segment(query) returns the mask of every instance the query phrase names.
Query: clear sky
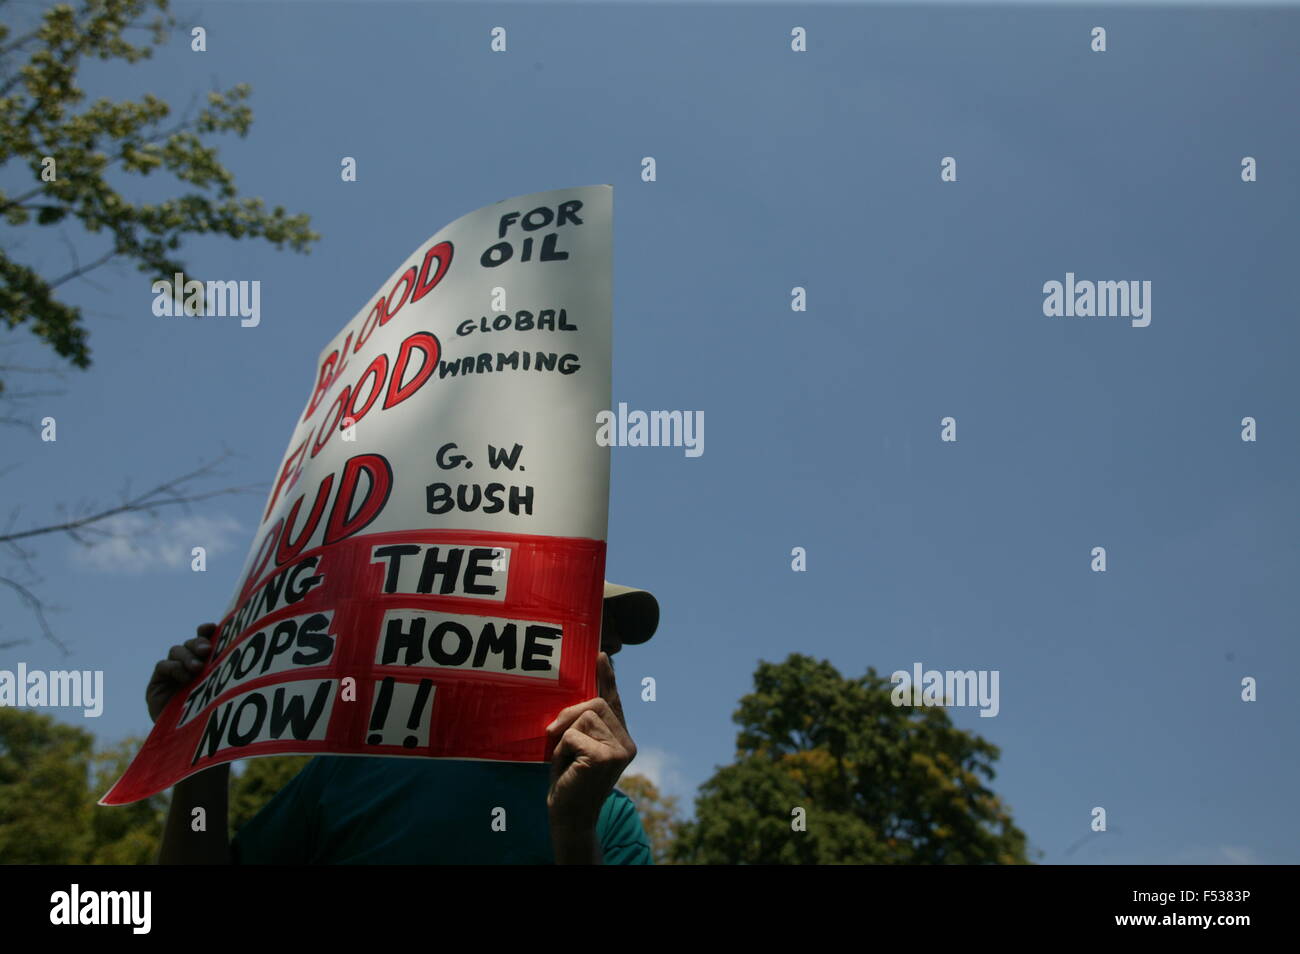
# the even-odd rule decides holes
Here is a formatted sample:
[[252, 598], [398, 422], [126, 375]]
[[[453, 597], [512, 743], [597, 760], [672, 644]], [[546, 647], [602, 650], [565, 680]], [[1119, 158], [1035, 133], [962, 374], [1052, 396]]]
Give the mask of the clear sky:
[[[122, 265], [65, 288], [87, 314], [94, 364], [30, 410], [58, 418], [57, 444], [8, 428], [2, 487], [21, 524], [52, 519], [58, 506], [156, 484], [229, 447], [239, 455], [210, 486], [270, 483], [324, 344], [421, 241], [465, 212], [517, 194], [596, 183], [615, 184], [614, 399], [635, 408], [704, 411], [705, 454], [689, 459], [680, 448], [614, 448], [607, 577], [654, 590], [663, 610], [656, 639], [618, 657], [640, 769], [684, 799], [735, 751], [732, 713], [758, 662], [807, 652], [852, 675], [923, 667], [1000, 672], [1000, 713], [953, 708], [954, 721], [1002, 747], [995, 787], [1046, 862], [1299, 862], [1300, 723], [1287, 687], [1296, 685], [1300, 435], [1296, 290], [1300, 11], [1287, 7], [946, 6], [213, 2], [176, 7], [183, 29], [147, 64], [86, 68], [90, 95], [160, 94], [179, 108], [211, 88], [250, 82], [255, 121], [249, 138], [219, 140], [243, 192], [309, 214], [323, 239], [308, 257], [253, 242], [194, 240], [183, 251], [196, 276], [262, 281], [261, 326], [154, 318], [148, 277]], [[108, 741], [148, 729], [142, 690], [155, 660], [226, 606], [265, 497], [255, 493], [168, 513], [134, 553], [45, 538], [34, 546], [52, 621], [71, 657], [40, 640], [30, 613], [5, 593], [0, 638], [32, 641], [0, 653], [0, 667], [104, 669], [107, 706], [98, 720], [60, 712]], [[1151, 319], [1045, 317], [1043, 284], [1083, 279], [1151, 281]], [[6, 248], [55, 275], [72, 262], [57, 230], [7, 231]], [[23, 327], [7, 334], [13, 361], [49, 362]], [[196, 536], [208, 541], [208, 572], [190, 572], [187, 551]], [[632, 690], [644, 674], [657, 678], [658, 700], [643, 704]], [[67, 230], [83, 262], [98, 252], [93, 238]], [[190, 24], [206, 27], [208, 52], [189, 51]], [[507, 28], [508, 53], [489, 52], [490, 29]], [[1090, 836], [1092, 807], [1106, 808], [1109, 831]], [[357, 158], [358, 182], [340, 181], [341, 157]], [[807, 29], [808, 52], [790, 51], [792, 27]], [[940, 419], [956, 418], [957, 442], [940, 441]], [[1092, 27], [1107, 28], [1107, 52], [1090, 50]], [[1257, 159], [1258, 182], [1241, 181], [1242, 157]], [[1258, 679], [1258, 702], [1240, 700], [1245, 676]], [[642, 157], [656, 158], [657, 182], [640, 180]], [[792, 287], [807, 289], [807, 312], [791, 311]], [[942, 158], [956, 158], [957, 182], [940, 181]], [[807, 548], [807, 572], [791, 571], [794, 546]], [[1241, 441], [1244, 416], [1257, 419], [1258, 441]], [[1090, 570], [1095, 546], [1107, 548], [1107, 572]]]

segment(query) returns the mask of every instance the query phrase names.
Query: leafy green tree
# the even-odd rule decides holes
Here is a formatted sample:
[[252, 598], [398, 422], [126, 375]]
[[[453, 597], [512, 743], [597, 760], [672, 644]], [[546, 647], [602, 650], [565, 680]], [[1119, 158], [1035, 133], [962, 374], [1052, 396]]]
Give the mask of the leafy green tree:
[[[956, 729], [943, 707], [893, 706], [890, 681], [870, 669], [859, 679], [844, 678], [830, 663], [794, 653], [783, 663], [760, 662], [754, 677], [754, 691], [742, 698], [733, 719], [740, 725], [735, 763], [719, 769], [699, 790], [694, 821], [684, 824], [672, 851], [675, 859], [687, 863], [732, 864], [862, 863], [866, 864], [1029, 863], [1026, 835], [1015, 826], [1007, 809], [985, 783], [993, 780], [998, 748], [968, 731]], [[806, 829], [798, 831], [799, 809]]]
[[637, 774], [625, 774], [619, 779], [618, 788], [631, 798], [635, 804], [643, 826], [651, 843], [651, 853], [655, 864], [672, 863], [672, 848], [681, 823], [677, 816], [678, 799], [674, 796], [664, 795], [647, 777]]
[[156, 856], [168, 805], [165, 793], [122, 808], [99, 808], [97, 798], [115, 781], [141, 743], [140, 739], [128, 739], [101, 752], [94, 751], [94, 739], [90, 731], [55, 720], [52, 716], [23, 709], [0, 707], [0, 862], [12, 864], [135, 864], [151, 862]]
[[57, 722], [53, 717], [16, 708], [0, 707], [0, 862], [8, 864], [76, 864], [91, 852], [91, 835], [86, 822], [89, 793], [89, 767], [94, 737], [83, 729]]
[[[90, 351], [79, 309], [57, 299], [59, 287], [116, 258], [136, 263], [137, 269], [154, 279], [188, 271], [173, 254], [187, 234], [265, 239], [274, 245], [305, 252], [318, 237], [305, 214], [291, 215], [279, 206], [269, 210], [261, 198], [240, 198], [233, 175], [218, 161], [217, 150], [205, 140], [213, 134], [231, 132], [246, 137], [252, 121], [247, 84], [209, 93], [206, 105], [195, 114], [164, 128], [173, 111], [166, 101], [149, 93], [136, 100], [97, 99], [85, 106], [86, 93], [78, 84], [78, 70], [84, 58], [139, 62], [165, 41], [168, 27], [175, 25], [166, 0], [81, 0], [79, 4], [57, 3], [45, 9], [38, 24], [14, 37], [13, 27], [0, 23], [0, 166], [23, 164], [31, 174], [31, 185], [14, 195], [0, 189], [0, 214], [10, 226], [48, 227], [74, 220], [89, 234], [103, 234], [110, 241], [84, 263], [76, 256], [66, 273], [49, 278], [0, 249], [0, 319], [12, 327], [25, 323], [60, 356], [81, 369], [90, 365]], [[110, 179], [127, 175], [148, 176], [161, 171], [189, 190], [158, 202], [135, 202], [125, 196]], [[150, 42], [141, 46], [126, 39], [129, 30], [146, 30]]]
[[[96, 752], [91, 732], [31, 710], [0, 706], [0, 864], [152, 864], [158, 856], [170, 798], [168, 791], [125, 806], [98, 806], [98, 799], [119, 778], [144, 741], [133, 737]], [[309, 760], [309, 756], [280, 756], [246, 760], [242, 773], [231, 775], [230, 818], [232, 832], [245, 823]]]
[[[152, 281], [182, 272], [192, 279], [198, 277], [176, 256], [184, 238], [197, 235], [260, 239], [304, 253], [320, 236], [309, 228], [309, 217], [239, 194], [233, 174], [220, 163], [212, 137], [226, 133], [247, 137], [253, 118], [247, 84], [209, 93], [203, 107], [176, 118], [166, 100], [148, 93], [136, 100], [89, 99], [79, 83], [80, 67], [88, 60], [136, 63], [151, 56], [175, 24], [167, 0], [91, 0], [50, 4], [37, 16], [26, 16], [31, 7], [0, 0], [6, 22], [0, 24], [0, 169], [4, 170], [0, 215], [14, 241], [0, 249], [0, 322], [12, 328], [25, 324], [62, 359], [83, 370], [91, 365], [91, 352], [80, 309], [60, 299], [65, 285], [115, 260], [132, 264]], [[46, 534], [63, 533], [82, 546], [106, 537], [128, 538], [132, 534], [112, 519], [126, 513], [155, 517], [162, 506], [183, 506], [222, 494], [247, 492], [239, 487], [206, 492], [190, 489], [193, 481], [210, 473], [223, 456], [191, 473], [162, 482], [146, 494], [126, 495], [116, 507], [84, 503], [52, 522], [7, 530], [0, 538], [5, 556], [14, 558], [0, 580], [34, 616], [43, 636], [67, 653], [47, 619], [27, 543]], [[68, 225], [79, 225], [85, 247], [80, 256], [69, 239], [70, 262], [61, 274], [44, 274], [14, 254], [24, 235], [57, 227], [65, 239]], [[21, 401], [52, 392], [8, 390], [0, 378], [7, 411], [0, 411], [0, 425], [32, 427]], [[58, 373], [0, 360], [0, 375]], [[157, 201], [137, 201], [126, 193], [131, 184], [144, 188], [143, 177], [153, 177], [148, 192]], [[27, 640], [5, 638], [0, 647], [17, 645]], [[144, 43], [127, 39], [142, 33]]]
[[91, 841], [91, 850], [85, 863], [130, 865], [153, 864], [158, 856], [170, 799], [170, 792], [166, 791], [125, 806], [99, 806], [96, 801], [119, 779], [143, 744], [144, 739], [132, 737], [94, 755], [91, 761], [93, 783], [89, 795], [89, 826]]

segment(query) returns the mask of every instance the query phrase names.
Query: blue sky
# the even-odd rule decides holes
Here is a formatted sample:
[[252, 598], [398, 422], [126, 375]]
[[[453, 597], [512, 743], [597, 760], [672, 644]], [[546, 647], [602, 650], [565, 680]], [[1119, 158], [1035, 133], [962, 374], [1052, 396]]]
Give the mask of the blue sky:
[[[465, 212], [517, 194], [595, 183], [615, 184], [614, 399], [635, 408], [704, 411], [705, 454], [688, 459], [680, 448], [614, 448], [607, 577], [654, 590], [663, 610], [656, 639], [618, 658], [641, 768], [684, 799], [735, 751], [732, 713], [758, 662], [807, 652], [850, 674], [912, 668], [999, 670], [1001, 707], [996, 719], [954, 708], [953, 719], [1002, 747], [995, 787], [1046, 862], [1300, 862], [1292, 794], [1300, 785], [1300, 725], [1287, 692], [1296, 684], [1300, 426], [1295, 287], [1300, 13], [1287, 7], [888, 6], [745, 4], [471, 5], [294, 2], [180, 4], [178, 20], [207, 28], [208, 52], [191, 53], [185, 29], [143, 66], [87, 68], [90, 95], [162, 94], [179, 108], [211, 88], [250, 82], [255, 123], [248, 139], [221, 139], [221, 154], [244, 192], [310, 215], [324, 238], [307, 257], [252, 242], [193, 240], [184, 250], [193, 275], [262, 281], [261, 326], [154, 318], [148, 278], [123, 265], [67, 286], [67, 299], [85, 308], [95, 363], [31, 409], [59, 420], [57, 444], [8, 430], [3, 485], [22, 522], [47, 522], [56, 507], [175, 477], [228, 446], [238, 455], [211, 486], [270, 482], [324, 344], [419, 242]], [[148, 729], [142, 689], [156, 658], [225, 608], [265, 497], [254, 493], [167, 514], [140, 554], [86, 553], [59, 537], [35, 545], [52, 622], [71, 657], [40, 641], [29, 613], [7, 596], [0, 639], [32, 638], [0, 655], [0, 667], [104, 669], [106, 712], [83, 723], [108, 741]], [[1044, 317], [1042, 285], [1069, 272], [1083, 279], [1152, 281], [1152, 323]], [[53, 230], [7, 230], [6, 249], [53, 274], [68, 270], [68, 249]], [[23, 327], [6, 335], [12, 361], [49, 362]], [[208, 572], [192, 574], [184, 557], [195, 534], [210, 540]], [[643, 674], [657, 678], [658, 701], [642, 704], [631, 691]], [[1092, 807], [1106, 807], [1110, 831], [1087, 838]], [[488, 52], [491, 27], [507, 27], [509, 53]], [[808, 53], [789, 51], [791, 27], [808, 29]], [[341, 157], [358, 158], [358, 182], [340, 181]], [[1241, 157], [1257, 157], [1259, 181], [1241, 182]], [[1258, 702], [1240, 701], [1242, 677], [1259, 679]], [[1090, 572], [1092, 547], [1107, 547], [1108, 571]], [[640, 181], [641, 157], [656, 157], [658, 181]], [[957, 182], [939, 181], [943, 156], [957, 158]], [[790, 571], [793, 546], [807, 548], [808, 572]], [[1108, 29], [1107, 53], [1088, 49], [1096, 25]], [[944, 416], [957, 418], [957, 442], [939, 441]], [[790, 311], [794, 285], [807, 288], [808, 311]], [[1258, 420], [1257, 442], [1239, 439], [1246, 415]], [[99, 247], [69, 230], [83, 261]]]

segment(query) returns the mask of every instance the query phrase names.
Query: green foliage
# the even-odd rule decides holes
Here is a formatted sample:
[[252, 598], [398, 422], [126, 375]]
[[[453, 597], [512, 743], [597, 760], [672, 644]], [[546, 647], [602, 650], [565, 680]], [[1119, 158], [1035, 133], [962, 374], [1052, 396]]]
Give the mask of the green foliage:
[[87, 855], [91, 839], [83, 816], [89, 795], [88, 769], [93, 740], [89, 732], [57, 722], [49, 717], [7, 707], [0, 707], [0, 860], [9, 864], [50, 864], [73, 863]]
[[677, 817], [678, 799], [674, 796], [663, 795], [647, 777], [636, 774], [625, 774], [619, 779], [618, 788], [632, 799], [651, 844], [651, 854], [655, 864], [672, 863], [672, 850], [681, 822]]
[[[144, 740], [132, 737], [96, 753], [93, 736], [87, 730], [56, 721], [52, 716], [23, 709], [0, 707], [0, 864], [151, 864], [157, 860], [169, 804], [169, 792], [124, 806], [100, 807], [96, 802], [122, 774]], [[230, 776], [230, 818], [232, 832], [247, 821], [309, 760], [309, 756], [279, 756], [248, 760], [243, 774]]]
[[[9, 26], [0, 23], [0, 166], [16, 160], [30, 170], [34, 187], [13, 197], [0, 190], [0, 215], [11, 226], [50, 226], [70, 218], [90, 233], [104, 233], [111, 243], [96, 259], [51, 279], [0, 251], [0, 318], [13, 327], [29, 321], [35, 334], [76, 367], [89, 367], [90, 352], [79, 309], [59, 301], [54, 292], [60, 285], [117, 256], [135, 262], [138, 270], [156, 278], [187, 270], [172, 254], [186, 235], [216, 234], [235, 238], [258, 238], [305, 253], [318, 237], [305, 214], [291, 215], [280, 205], [269, 210], [260, 198], [239, 198], [233, 175], [218, 161], [217, 151], [203, 137], [228, 131], [246, 137], [252, 121], [248, 85], [240, 84], [225, 92], [212, 92], [196, 115], [163, 129], [173, 110], [164, 100], [147, 93], [139, 101], [99, 99], [83, 106], [87, 95], [77, 84], [77, 70], [84, 57], [133, 63], [150, 56], [174, 23], [168, 13], [168, 0], [83, 0], [75, 7], [63, 2], [45, 9], [38, 27], [12, 40]], [[157, 203], [131, 202], [109, 182], [109, 174], [123, 173], [147, 176], [161, 171], [194, 189]], [[125, 30], [146, 25], [151, 42], [138, 46], [124, 39]], [[46, 157], [54, 158], [56, 179], [45, 181]], [[147, 24], [140, 23], [152, 9], [158, 12]]]
[[97, 754], [92, 759], [93, 780], [89, 798], [91, 849], [85, 863], [134, 865], [154, 863], [157, 859], [171, 795], [167, 791], [125, 806], [101, 807], [94, 803], [119, 779], [143, 744], [143, 738], [129, 738]]
[[[1028, 863], [1026, 838], [999, 799], [984, 783], [993, 780], [998, 748], [971, 733], [954, 727], [944, 709], [892, 705], [889, 681], [871, 669], [858, 680], [844, 677], [829, 663], [793, 653], [783, 664], [761, 662], [754, 676], [754, 691], [742, 698], [733, 719], [740, 725], [735, 763], [719, 769], [699, 790], [695, 820], [683, 826], [673, 848], [674, 859], [685, 863], [760, 864], [866, 863], [871, 864]], [[793, 809], [804, 808], [807, 831], [792, 830]]]
[[56, 721], [52, 716], [3, 706], [0, 710], [0, 862], [11, 864], [135, 864], [152, 862], [156, 858], [167, 807], [167, 795], [160, 795], [122, 808], [97, 807], [97, 799], [115, 781], [141, 743], [139, 739], [128, 739], [100, 753], [93, 752], [94, 738], [88, 731]]

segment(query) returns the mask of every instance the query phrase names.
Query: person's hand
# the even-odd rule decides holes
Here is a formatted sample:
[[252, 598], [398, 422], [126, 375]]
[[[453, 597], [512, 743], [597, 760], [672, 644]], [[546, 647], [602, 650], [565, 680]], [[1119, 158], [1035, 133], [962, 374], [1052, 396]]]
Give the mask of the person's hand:
[[175, 693], [193, 680], [194, 676], [201, 670], [212, 649], [211, 641], [217, 626], [212, 623], [204, 623], [197, 627], [196, 636], [183, 644], [172, 647], [167, 658], [157, 663], [146, 689], [145, 695], [151, 721], [155, 721]]
[[548, 805], [553, 833], [556, 837], [558, 855], [560, 839], [572, 835], [594, 839], [595, 828], [603, 804], [624, 770], [636, 755], [636, 746], [627, 731], [613, 670], [608, 655], [602, 652], [598, 657], [597, 672], [598, 697], [564, 709], [547, 729], [548, 743], [554, 744]]

